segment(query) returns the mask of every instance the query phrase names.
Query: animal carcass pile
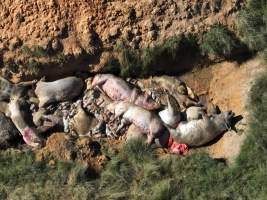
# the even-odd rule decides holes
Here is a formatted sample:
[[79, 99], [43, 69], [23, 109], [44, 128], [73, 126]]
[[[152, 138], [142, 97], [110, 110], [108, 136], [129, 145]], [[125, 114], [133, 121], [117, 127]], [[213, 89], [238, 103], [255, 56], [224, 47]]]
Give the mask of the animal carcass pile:
[[110, 74], [99, 74], [85, 80], [75, 77], [68, 77], [52, 82], [46, 82], [43, 80], [13, 84], [3, 78], [0, 78], [0, 112], [4, 113], [6, 118], [10, 118], [15, 126], [22, 136], [26, 144], [34, 147], [43, 146], [46, 136], [54, 132], [64, 132], [75, 136], [102, 137], [125, 140], [136, 137], [144, 138], [148, 144], [158, 147], [168, 148], [172, 153], [183, 154], [186, 152], [188, 147], [195, 147], [203, 145], [209, 142], [226, 131], [231, 127], [231, 120], [235, 114], [230, 111], [219, 113], [214, 112], [210, 113], [206, 113], [206, 107], [202, 105], [198, 98], [188, 86], [183, 82], [176, 78], [170, 77], [156, 77], [144, 80], [135, 80], [131, 79], [125, 80]]

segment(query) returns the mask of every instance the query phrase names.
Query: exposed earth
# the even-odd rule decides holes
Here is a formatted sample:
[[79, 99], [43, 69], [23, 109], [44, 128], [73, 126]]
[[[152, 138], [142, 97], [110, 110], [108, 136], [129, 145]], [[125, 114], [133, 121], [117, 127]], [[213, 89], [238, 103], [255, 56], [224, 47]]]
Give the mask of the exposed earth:
[[82, 71], [92, 71], [99, 64], [101, 55], [104, 53], [112, 51], [118, 41], [122, 40], [127, 41], [130, 47], [137, 49], [155, 45], [170, 37], [184, 33], [201, 33], [207, 31], [212, 25], [220, 23], [225, 25], [231, 30], [235, 30], [235, 20], [239, 10], [243, 7], [244, 1], [242, 0], [225, 1], [221, 0], [211, 1], [190, 1], [186, 0], [176, 1], [165, 1], [145, 0], [139, 1], [107, 0], [91, 0], [83, 1], [79, 0], [74, 2], [69, 0], [51, 0], [47, 1], [41, 0], [36, 1], [32, 0], [17, 1], [6, 0], [0, 3], [0, 25], [1, 29], [0, 38], [0, 65], [5, 66], [2, 70], [2, 74], [9, 77], [15, 82], [17, 82], [22, 79], [32, 79], [37, 73], [38, 77], [45, 76], [55, 79], [67, 75]]

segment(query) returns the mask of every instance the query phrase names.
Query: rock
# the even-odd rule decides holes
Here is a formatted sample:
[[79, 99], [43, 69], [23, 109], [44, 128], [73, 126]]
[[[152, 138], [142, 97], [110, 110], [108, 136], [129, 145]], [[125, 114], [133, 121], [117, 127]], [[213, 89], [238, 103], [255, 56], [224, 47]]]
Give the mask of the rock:
[[53, 51], [59, 51], [62, 47], [62, 46], [59, 40], [58, 39], [54, 39], [53, 41], [52, 39], [51, 46]]
[[109, 32], [109, 36], [113, 38], [113, 37], [117, 37], [119, 35], [120, 31], [119, 26], [115, 26], [111, 28]]
[[133, 37], [133, 34], [130, 29], [126, 29], [128, 30], [124, 30], [123, 33], [123, 38], [124, 38], [129, 41], [131, 41]]
[[153, 30], [151, 31], [149, 31], [147, 35], [150, 40], [156, 40], [157, 38], [157, 31]]
[[157, 25], [151, 20], [149, 20], [144, 23], [145, 28], [149, 31], [152, 31], [157, 29]]
[[133, 8], [131, 8], [129, 12], [128, 19], [131, 20], [135, 20], [137, 16], [136, 15], [136, 10]]
[[17, 37], [13, 38], [13, 39], [9, 41], [9, 50], [14, 51], [14, 50], [22, 45], [22, 43], [21, 39], [20, 39]]
[[50, 160], [48, 163], [49, 166], [53, 168], [54, 168], [56, 163], [55, 160]]
[[219, 12], [221, 8], [222, 2], [222, 0], [214, 0], [216, 1], [212, 1], [211, 4], [211, 8], [212, 12]]
[[137, 10], [136, 13], [136, 18], [142, 18], [143, 14], [143, 11], [141, 10]]
[[153, 15], [159, 15], [157, 16], [164, 14], [164, 10], [163, 9], [159, 7], [155, 7], [152, 12]]
[[[4, 61], [8, 58], [14, 59], [15, 63], [21, 63], [21, 70], [18, 71], [23, 78], [27, 78], [27, 73], [25, 69], [29, 60], [18, 56], [20, 44], [26, 44], [30, 46], [44, 46], [43, 41], [49, 38], [50, 46], [53, 51], [62, 52], [67, 59], [77, 58], [78, 62], [71, 66], [69, 65], [63, 68], [57, 66], [47, 69], [42, 69], [42, 74], [51, 79], [59, 78], [62, 74], [67, 75], [72, 74], [80, 69], [86, 70], [89, 64], [95, 65], [98, 62], [91, 62], [91, 59], [86, 59], [86, 64], [83, 62], [79, 62], [86, 55], [98, 55], [99, 50], [105, 47], [112, 47], [123, 30], [131, 27], [133, 35], [137, 35], [142, 36], [142, 43], [138, 46], [141, 48], [149, 47], [154, 45], [154, 40], [148, 37], [147, 32], [154, 30], [158, 31], [158, 38], [160, 42], [166, 38], [171, 37], [183, 32], [187, 33], [192, 31], [189, 27], [190, 23], [197, 24], [203, 23], [202, 27], [195, 28], [193, 32], [200, 33], [205, 32], [208, 27], [219, 22], [229, 27], [233, 27], [236, 15], [244, 1], [232, 1], [226, 2], [221, 0], [197, 1], [139, 1], [135, 0], [119, 1], [112, 1], [102, 0], [92, 2], [80, 1], [76, 2], [68, 1], [60, 4], [57, 0], [50, 0], [45, 3], [43, 2], [37, 4], [34, 0], [26, 1], [5, 1], [0, 8], [2, 26], [2, 30], [0, 38], [0, 50], [6, 46], [3, 55]], [[49, 64], [57, 59], [53, 56], [46, 60], [42, 60], [42, 64]], [[140, 27], [142, 33], [134, 34], [135, 27]], [[187, 17], [192, 17], [192, 23], [186, 20]], [[132, 47], [137, 47], [135, 42]], [[17, 42], [18, 37], [21, 42]], [[185, 19], [181, 21], [179, 19]]]
[[132, 31], [133, 34], [138, 36], [141, 37], [138, 35], [141, 35], [140, 29], [137, 27], [138, 28], [134, 28]]
[[207, 15], [211, 12], [210, 8], [211, 10], [210, 6], [210, 2], [205, 2], [204, 4], [203, 2], [202, 11], [201, 9], [201, 14], [205, 16], [206, 15]]
[[0, 149], [4, 148], [8, 148], [15, 144], [14, 142], [20, 137], [19, 131], [18, 131], [10, 119], [6, 117], [3, 113], [0, 113], [0, 145]]

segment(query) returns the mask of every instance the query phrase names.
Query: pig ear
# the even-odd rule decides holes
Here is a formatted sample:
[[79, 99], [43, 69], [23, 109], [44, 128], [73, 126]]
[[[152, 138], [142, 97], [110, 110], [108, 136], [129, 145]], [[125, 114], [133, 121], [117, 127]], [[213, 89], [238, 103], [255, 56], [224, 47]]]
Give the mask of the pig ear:
[[221, 110], [218, 105], [215, 105], [215, 109], [218, 115], [219, 114], [221, 113]]

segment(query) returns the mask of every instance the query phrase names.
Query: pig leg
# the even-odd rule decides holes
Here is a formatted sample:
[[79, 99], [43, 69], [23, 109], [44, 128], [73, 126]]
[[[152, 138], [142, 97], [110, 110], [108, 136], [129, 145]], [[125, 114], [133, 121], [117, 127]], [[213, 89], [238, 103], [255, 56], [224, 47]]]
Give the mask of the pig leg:
[[122, 119], [120, 124], [117, 129], [115, 133], [117, 135], [118, 132], [128, 124], [126, 120]]
[[21, 82], [15, 85], [19, 86], [26, 87], [28, 86], [31, 86], [37, 83], [37, 80], [34, 80], [32, 81]]

